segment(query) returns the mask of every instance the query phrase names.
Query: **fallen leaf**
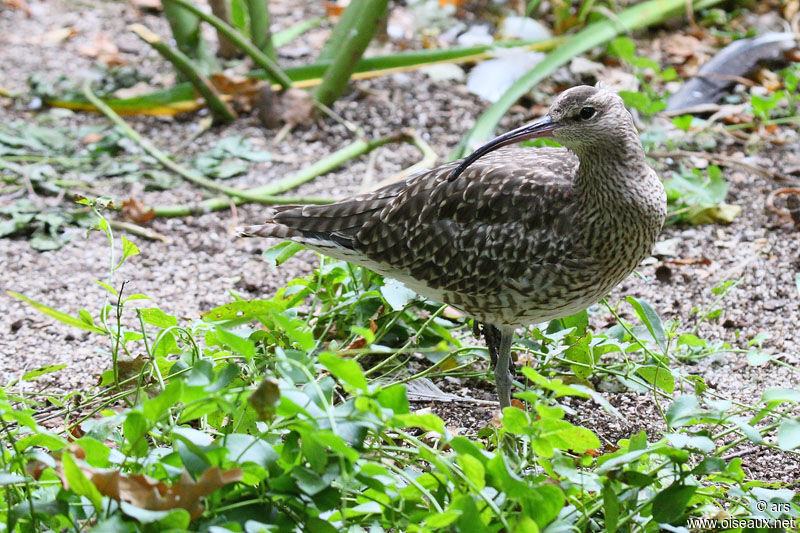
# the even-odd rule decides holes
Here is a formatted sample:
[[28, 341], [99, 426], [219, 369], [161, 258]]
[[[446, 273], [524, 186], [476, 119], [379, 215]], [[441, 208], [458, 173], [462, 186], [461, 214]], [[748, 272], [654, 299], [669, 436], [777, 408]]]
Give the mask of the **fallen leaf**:
[[676, 58], [686, 59], [695, 55], [699, 49], [701, 43], [697, 38], [675, 33], [677, 34], [671, 34], [661, 40], [661, 49], [667, 54]]
[[717, 222], [725, 224], [731, 223], [741, 212], [742, 208], [736, 205], [721, 203], [721, 204], [709, 206], [707, 205], [698, 205], [690, 207], [687, 214], [687, 219], [690, 223], [695, 225], [706, 224]]
[[76, 29], [71, 27], [64, 27], [60, 28], [56, 28], [48, 31], [36, 40], [41, 42], [56, 43], [62, 42], [78, 34]]
[[230, 97], [238, 111], [248, 112], [254, 107], [262, 87], [267, 86], [270, 84], [256, 78], [250, 78], [243, 76], [217, 73], [210, 76], [210, 81], [219, 92]]
[[323, 4], [328, 17], [339, 17], [344, 10], [347, 6], [347, 4], [343, 4], [339, 2], [331, 2], [325, 1]]
[[138, 224], [142, 224], [151, 221], [155, 216], [155, 211], [151, 208], [132, 197], [122, 203], [121, 210], [124, 217]]
[[[161, 511], [182, 508], [189, 512], [193, 520], [199, 517], [205, 509], [201, 500], [225, 485], [240, 481], [243, 475], [240, 469], [222, 470], [216, 466], [206, 469], [196, 482], [185, 469], [182, 473], [180, 479], [171, 486], [144, 475], [126, 475], [118, 470], [93, 468], [84, 462], [85, 452], [79, 445], [69, 445], [65, 452], [71, 455], [82, 472], [101, 494], [119, 502], [125, 502], [142, 509]], [[60, 454], [54, 456], [55, 462], [54, 470], [65, 489], [69, 491], [69, 485], [65, 476]], [[36, 480], [49, 465], [39, 461], [31, 461], [28, 472]]]
[[104, 137], [104, 134], [97, 132], [91, 132], [81, 139], [82, 144], [86, 145], [98, 142]]
[[282, 93], [281, 100], [283, 107], [282, 118], [285, 123], [293, 125], [304, 124], [309, 124], [311, 119], [314, 108], [314, 102], [309, 92], [302, 89], [295, 88], [291, 88]]
[[278, 381], [273, 378], [268, 377], [263, 379], [257, 388], [248, 396], [248, 402], [256, 411], [261, 421], [269, 420], [274, 416], [277, 405], [280, 399], [280, 393]]
[[78, 53], [83, 56], [95, 59], [109, 66], [117, 66], [125, 64], [126, 62], [119, 53], [119, 49], [107, 34], [100, 32], [96, 32], [92, 45], [85, 45], [78, 48]]
[[148, 82], [140, 81], [132, 86], [116, 90], [113, 94], [115, 98], [124, 99], [129, 99], [145, 95], [151, 93], [155, 90]]
[[136, 8], [142, 10], [157, 12], [162, 11], [162, 5], [161, 0], [129, 0], [132, 5]]
[[23, 11], [28, 18], [32, 18], [32, 13], [27, 3], [23, 0], [1, 0], [2, 4], [12, 9], [19, 9]]

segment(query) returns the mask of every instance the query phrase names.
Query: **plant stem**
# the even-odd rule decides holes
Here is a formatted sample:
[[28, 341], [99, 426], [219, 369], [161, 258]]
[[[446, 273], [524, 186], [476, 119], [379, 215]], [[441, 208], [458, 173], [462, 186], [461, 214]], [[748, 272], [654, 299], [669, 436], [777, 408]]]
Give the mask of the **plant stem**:
[[163, 3], [164, 14], [169, 24], [178, 47], [186, 55], [196, 61], [202, 72], [206, 75], [219, 69], [216, 59], [201, 34], [200, 27], [200, 18], [191, 10], [179, 5], [168, 3]]
[[263, 53], [274, 61], [276, 56], [272, 35], [270, 29], [270, 15], [267, 0], [246, 0], [246, 3], [249, 15], [251, 40]]
[[215, 117], [224, 121], [234, 121], [237, 117], [235, 111], [222, 101], [219, 94], [207, 78], [200, 72], [186, 55], [179, 50], [173, 49], [156, 34], [139, 23], [128, 26], [138, 37], [153, 48], [168, 61], [191, 83], [204, 99]]
[[276, 63], [260, 50], [243, 35], [224, 21], [210, 14], [204, 12], [187, 0], [164, 0], [163, 5], [177, 5], [191, 12], [201, 19], [215, 27], [220, 33], [224, 35], [244, 51], [244, 53], [251, 57], [255, 63], [264, 69], [270, 77], [284, 88], [291, 88], [291, 81]]
[[[378, 26], [379, 21], [386, 11], [388, 0], [354, 0], [347, 7], [329, 40], [332, 46], [336, 51], [332, 58], [332, 62], [326, 70], [321, 83], [314, 92], [314, 98], [320, 103], [327, 106], [332, 105], [344, 91], [358, 61], [364, 53]], [[339, 31], [339, 26], [344, 26], [343, 30]]]

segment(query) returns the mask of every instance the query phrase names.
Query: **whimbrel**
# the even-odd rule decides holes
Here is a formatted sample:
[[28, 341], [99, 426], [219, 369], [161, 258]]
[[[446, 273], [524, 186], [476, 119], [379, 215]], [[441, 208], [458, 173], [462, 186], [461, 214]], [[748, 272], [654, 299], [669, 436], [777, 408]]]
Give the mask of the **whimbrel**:
[[[411, 175], [402, 181], [328, 205], [282, 206], [270, 210], [265, 224], [244, 228], [243, 235], [281, 238], [300, 242], [321, 253], [359, 265], [402, 282], [424, 297], [448, 304], [484, 324], [484, 334], [493, 361], [500, 406], [510, 406], [512, 377], [509, 371], [514, 328], [567, 316], [594, 304], [631, 273], [651, 251], [666, 216], [666, 198], [660, 179], [647, 164], [638, 134], [620, 96], [609, 90], [581, 85], [565, 91], [557, 97], [544, 118], [495, 138], [466, 158]], [[567, 148], [501, 148], [519, 141], [544, 137], [553, 139]]]

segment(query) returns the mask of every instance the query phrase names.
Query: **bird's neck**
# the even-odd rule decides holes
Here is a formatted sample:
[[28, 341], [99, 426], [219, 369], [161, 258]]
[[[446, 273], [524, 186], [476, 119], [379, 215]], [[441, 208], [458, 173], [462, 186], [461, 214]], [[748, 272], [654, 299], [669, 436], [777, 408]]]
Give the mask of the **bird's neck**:
[[635, 189], [639, 180], [650, 173], [640, 142], [637, 137], [629, 139], [620, 139], [616, 142], [611, 143], [607, 142], [600, 147], [594, 147], [590, 146], [575, 150], [580, 162], [575, 184], [576, 190], [588, 196], [593, 196], [598, 194], [624, 198], [630, 195], [631, 189]]

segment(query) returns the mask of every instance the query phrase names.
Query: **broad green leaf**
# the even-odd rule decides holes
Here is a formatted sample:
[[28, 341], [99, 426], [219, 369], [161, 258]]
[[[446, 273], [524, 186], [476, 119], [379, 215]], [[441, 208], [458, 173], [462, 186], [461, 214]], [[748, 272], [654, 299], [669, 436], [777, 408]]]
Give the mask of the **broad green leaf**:
[[443, 528], [448, 526], [457, 520], [462, 514], [460, 510], [448, 510], [446, 511], [432, 514], [427, 516], [425, 520], [425, 524], [428, 528], [437, 529]]
[[68, 315], [25, 296], [19, 293], [12, 291], [6, 291], [9, 295], [25, 302], [38, 311], [65, 324], [84, 330], [96, 333], [106, 334], [105, 330], [89, 324], [78, 318]]
[[674, 392], [675, 387], [674, 378], [669, 370], [658, 366], [643, 366], [636, 369], [636, 373], [640, 375], [644, 380], [651, 384], [668, 393]]
[[467, 478], [478, 491], [482, 490], [485, 486], [485, 470], [481, 461], [471, 455], [459, 455], [456, 460]]
[[221, 342], [230, 347], [233, 352], [244, 357], [249, 361], [255, 356], [255, 343], [250, 339], [238, 335], [232, 331], [217, 327], [216, 330], [217, 337]]
[[669, 427], [677, 427], [685, 425], [694, 419], [703, 415], [704, 411], [700, 408], [698, 400], [696, 396], [689, 394], [684, 394], [676, 398], [666, 411], [666, 421]]
[[305, 246], [299, 243], [285, 241], [266, 250], [261, 254], [266, 263], [272, 268], [276, 268], [300, 251], [306, 248]]
[[625, 298], [632, 306], [638, 317], [647, 328], [651, 335], [663, 352], [666, 352], [666, 339], [661, 320], [658, 315], [647, 302], [643, 301], [631, 296]]
[[31, 381], [43, 375], [56, 372], [62, 369], [67, 367], [69, 365], [63, 364], [55, 364], [51, 365], [47, 365], [25, 373], [20, 380], [25, 381]]
[[682, 516], [687, 505], [696, 491], [698, 487], [694, 485], [683, 485], [676, 483], [658, 493], [655, 497], [652, 504], [652, 515], [654, 520], [659, 523], [671, 523], [678, 519]]
[[610, 485], [610, 483], [606, 483], [603, 488], [602, 492], [604, 516], [605, 520], [604, 529], [609, 533], [614, 533], [617, 531], [619, 518], [620, 504], [618, 496]]
[[96, 511], [100, 512], [102, 505], [102, 496], [97, 488], [83, 473], [69, 453], [64, 453], [61, 458], [63, 471], [65, 478], [69, 485], [71, 491], [79, 495], [86, 497], [93, 505]]
[[367, 386], [367, 382], [362, 370], [356, 361], [348, 359], [343, 359], [332, 353], [328, 352], [324, 352], [319, 355], [319, 362], [329, 370], [331, 374], [343, 382], [358, 390], [366, 390]]
[[778, 447], [783, 450], [793, 450], [800, 447], [800, 422], [789, 419], [783, 421], [778, 429], [777, 438]]
[[379, 404], [384, 407], [390, 409], [396, 414], [405, 414], [409, 412], [409, 403], [408, 403], [406, 387], [401, 384], [396, 384], [379, 391], [376, 398]]
[[384, 299], [391, 307], [395, 311], [403, 309], [411, 300], [417, 298], [417, 294], [402, 283], [390, 278], [384, 279], [384, 285], [380, 288], [380, 292]]
[[395, 415], [394, 420], [396, 426], [398, 425], [404, 427], [417, 427], [426, 431], [433, 431], [444, 435], [445, 431], [444, 423], [441, 418], [433, 414], [418, 414], [411, 413], [407, 414], [403, 414]]
[[177, 317], [170, 315], [168, 315], [158, 308], [146, 308], [137, 310], [140, 314], [144, 322], [161, 328], [169, 328], [177, 325]]

